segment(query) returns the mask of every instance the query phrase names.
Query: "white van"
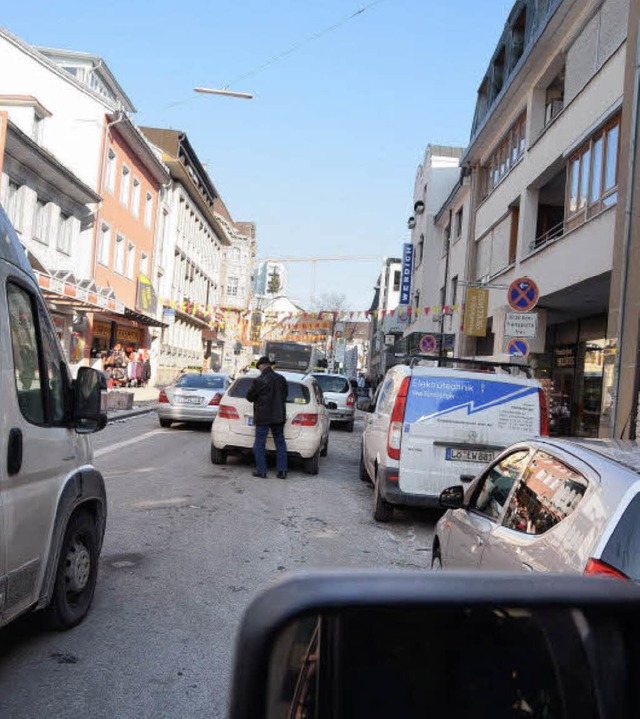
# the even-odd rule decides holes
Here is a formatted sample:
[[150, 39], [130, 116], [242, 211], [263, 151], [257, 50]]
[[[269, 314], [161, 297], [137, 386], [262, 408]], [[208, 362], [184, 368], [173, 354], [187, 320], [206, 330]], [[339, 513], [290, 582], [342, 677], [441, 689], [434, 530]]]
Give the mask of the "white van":
[[27, 610], [47, 609], [51, 623], [61, 628], [73, 627], [84, 618], [92, 602], [106, 520], [107, 504], [103, 478], [91, 464], [92, 452], [88, 434], [106, 426], [106, 416], [101, 409], [101, 393], [107, 382], [101, 373], [86, 367], [80, 368], [76, 381], [72, 379], [36, 281], [19, 241], [4, 211], [0, 206], [0, 460], [0, 627]]
[[391, 520], [394, 505], [437, 507], [441, 491], [451, 485], [470, 481], [505, 448], [517, 441], [547, 433], [546, 398], [538, 382], [529, 378], [516, 366], [492, 366], [486, 362], [484, 371], [433, 366], [396, 366], [389, 370], [371, 406], [363, 435], [360, 465], [360, 479], [374, 483], [374, 518], [379, 521]]

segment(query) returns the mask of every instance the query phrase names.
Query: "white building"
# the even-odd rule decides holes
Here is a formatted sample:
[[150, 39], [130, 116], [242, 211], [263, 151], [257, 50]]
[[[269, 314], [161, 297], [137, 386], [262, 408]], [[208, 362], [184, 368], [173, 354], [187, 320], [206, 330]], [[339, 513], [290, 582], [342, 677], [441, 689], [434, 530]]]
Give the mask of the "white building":
[[383, 264], [374, 289], [374, 296], [370, 310], [370, 329], [368, 363], [367, 373], [371, 379], [381, 379], [393, 362], [390, 352], [396, 339], [401, 335], [408, 321], [408, 314], [405, 308], [399, 308], [400, 297], [402, 262], [397, 258], [386, 258]]

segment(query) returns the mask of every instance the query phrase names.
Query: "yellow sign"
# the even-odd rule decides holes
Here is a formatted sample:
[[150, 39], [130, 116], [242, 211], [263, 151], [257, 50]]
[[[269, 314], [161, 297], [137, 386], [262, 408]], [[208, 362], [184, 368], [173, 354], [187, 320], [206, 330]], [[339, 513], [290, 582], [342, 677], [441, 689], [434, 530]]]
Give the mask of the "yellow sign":
[[485, 288], [474, 288], [470, 287], [467, 291], [466, 304], [464, 320], [464, 335], [472, 337], [485, 337], [488, 311], [488, 300], [489, 290]]
[[122, 342], [129, 342], [140, 343], [140, 329], [129, 327], [119, 325], [116, 330], [116, 340]]
[[107, 323], [99, 322], [94, 322], [92, 332], [93, 336], [106, 338], [110, 338], [111, 334], [111, 325]]

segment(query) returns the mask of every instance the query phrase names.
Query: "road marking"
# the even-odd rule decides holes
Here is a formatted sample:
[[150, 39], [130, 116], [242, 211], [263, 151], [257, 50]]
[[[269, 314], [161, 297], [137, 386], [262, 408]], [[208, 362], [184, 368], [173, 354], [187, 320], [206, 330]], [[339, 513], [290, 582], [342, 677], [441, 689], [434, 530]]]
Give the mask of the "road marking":
[[106, 454], [139, 442], [149, 437], [161, 434], [171, 434], [167, 430], [159, 429], [155, 429], [127, 440], [99, 449], [94, 452], [94, 458], [97, 458]]

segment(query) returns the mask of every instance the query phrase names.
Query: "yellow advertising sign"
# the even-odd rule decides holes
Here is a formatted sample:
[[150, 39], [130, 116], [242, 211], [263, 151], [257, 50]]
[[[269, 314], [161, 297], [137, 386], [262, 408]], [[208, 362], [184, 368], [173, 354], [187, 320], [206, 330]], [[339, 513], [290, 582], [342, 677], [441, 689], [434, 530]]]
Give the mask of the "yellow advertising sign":
[[92, 332], [94, 336], [106, 338], [110, 338], [111, 334], [111, 325], [107, 323], [99, 322], [94, 322]]
[[140, 329], [126, 326], [118, 325], [116, 331], [116, 340], [120, 342], [129, 342], [140, 343], [141, 333]]
[[485, 288], [476, 288], [470, 287], [467, 291], [466, 304], [464, 320], [464, 335], [472, 337], [485, 337], [488, 311], [488, 300], [489, 290]]

